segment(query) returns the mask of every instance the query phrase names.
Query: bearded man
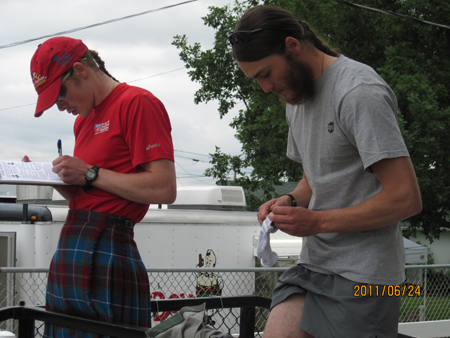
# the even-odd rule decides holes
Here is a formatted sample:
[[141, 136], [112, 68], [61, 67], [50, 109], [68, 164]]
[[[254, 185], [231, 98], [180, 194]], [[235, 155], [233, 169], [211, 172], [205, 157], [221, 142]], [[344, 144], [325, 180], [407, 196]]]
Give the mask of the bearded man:
[[[299, 21], [290, 13], [280, 8], [267, 6], [257, 6], [247, 11], [228, 35], [235, 59], [246, 76], [257, 81], [264, 91], [280, 95], [286, 103], [286, 114], [289, 127], [287, 157], [303, 165], [304, 176], [293, 191], [263, 204], [257, 215], [261, 224], [268, 217], [279, 230], [304, 239], [298, 264], [282, 274], [273, 292], [271, 312], [265, 328], [264, 338], [279, 337], [353, 337], [358, 338], [381, 337], [397, 337], [400, 297], [390, 297], [384, 290], [404, 283], [404, 254], [402, 234], [399, 222], [420, 212], [422, 204], [415, 172], [397, 122], [397, 99], [388, 84], [370, 67], [339, 54], [331, 48], [312, 31], [307, 23]], [[364, 288], [372, 291], [371, 296], [367, 293], [358, 292]]]

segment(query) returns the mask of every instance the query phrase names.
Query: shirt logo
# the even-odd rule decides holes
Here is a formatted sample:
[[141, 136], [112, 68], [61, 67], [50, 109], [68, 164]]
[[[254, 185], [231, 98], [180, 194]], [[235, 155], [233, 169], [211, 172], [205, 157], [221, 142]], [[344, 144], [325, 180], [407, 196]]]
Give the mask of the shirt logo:
[[155, 143], [157, 144], [149, 145], [147, 146], [146, 149], [147, 150], [157, 147], [161, 146], [160, 145], [159, 143]]
[[109, 127], [110, 121], [108, 121], [103, 123], [97, 124], [95, 124], [94, 127], [95, 135], [105, 132], [109, 130]]
[[328, 125], [328, 132], [331, 133], [334, 131], [334, 122], [330, 122]]

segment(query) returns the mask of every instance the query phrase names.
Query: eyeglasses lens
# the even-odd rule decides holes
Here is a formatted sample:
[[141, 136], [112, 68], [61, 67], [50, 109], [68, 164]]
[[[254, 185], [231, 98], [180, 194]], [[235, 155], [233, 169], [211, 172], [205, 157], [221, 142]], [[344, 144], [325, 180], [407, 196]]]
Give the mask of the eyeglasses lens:
[[60, 92], [56, 101], [60, 101], [64, 100], [66, 93], [66, 87], [67, 86], [63, 85], [66, 80], [70, 77], [72, 73], [72, 69], [70, 69], [63, 77], [61, 83], [61, 85]]
[[230, 42], [234, 45], [241, 45], [246, 43], [249, 39], [249, 33], [241, 32], [236, 32], [229, 36], [229, 38]]
[[258, 32], [262, 30], [262, 28], [261, 28], [253, 30], [249, 31], [248, 31], [228, 32], [228, 38], [232, 45], [236, 45], [236, 46], [240, 45], [244, 45], [246, 43], [250, 40], [252, 34]]
[[57, 100], [55, 101], [63, 101], [65, 97], [66, 93], [66, 87], [63, 85], [62, 84]]

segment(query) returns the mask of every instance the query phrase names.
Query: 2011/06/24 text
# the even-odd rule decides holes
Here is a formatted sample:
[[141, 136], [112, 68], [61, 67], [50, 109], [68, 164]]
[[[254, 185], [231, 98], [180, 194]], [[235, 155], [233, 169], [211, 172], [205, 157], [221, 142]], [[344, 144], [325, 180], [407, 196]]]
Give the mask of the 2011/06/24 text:
[[420, 296], [421, 294], [420, 285], [415, 286], [415, 285], [368, 285], [363, 284], [361, 285], [356, 284], [354, 287], [354, 297], [376, 297], [380, 296], [397, 297], [402, 297], [404, 296], [409, 297]]

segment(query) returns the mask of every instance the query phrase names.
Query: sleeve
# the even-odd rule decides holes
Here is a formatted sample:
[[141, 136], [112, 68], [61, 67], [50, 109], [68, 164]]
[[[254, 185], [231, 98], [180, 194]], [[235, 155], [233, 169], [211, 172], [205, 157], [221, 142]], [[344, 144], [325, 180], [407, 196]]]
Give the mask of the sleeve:
[[131, 160], [135, 167], [143, 163], [150, 162], [159, 159], [168, 159], [174, 162], [174, 156], [173, 145], [171, 135], [171, 123], [167, 112], [162, 102], [150, 93], [137, 95], [132, 99], [127, 110], [126, 121], [123, 121], [125, 128], [125, 138], [130, 150]]
[[384, 86], [378, 84], [374, 85], [363, 84], [358, 86], [351, 91], [342, 99], [339, 110], [340, 114], [339, 120], [343, 131], [353, 145], [357, 148], [366, 171], [373, 164], [383, 159], [409, 156], [405, 143], [398, 124], [397, 115], [397, 102], [394, 93]]

